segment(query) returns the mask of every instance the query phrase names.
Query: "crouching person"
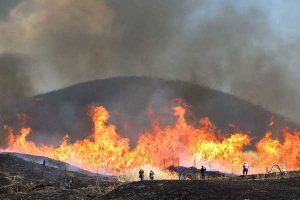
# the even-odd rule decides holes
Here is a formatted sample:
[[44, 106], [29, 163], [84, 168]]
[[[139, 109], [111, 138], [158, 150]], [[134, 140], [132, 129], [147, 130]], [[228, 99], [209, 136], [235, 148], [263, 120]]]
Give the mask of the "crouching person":
[[68, 179], [65, 183], [65, 187], [68, 189], [72, 189], [70, 188], [74, 185], [73, 184], [72, 180]]

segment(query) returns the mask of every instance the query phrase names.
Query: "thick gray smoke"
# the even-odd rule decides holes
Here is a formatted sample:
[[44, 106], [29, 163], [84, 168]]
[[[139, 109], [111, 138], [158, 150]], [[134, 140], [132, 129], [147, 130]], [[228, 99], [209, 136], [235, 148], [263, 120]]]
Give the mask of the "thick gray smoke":
[[[299, 60], [299, 39], [287, 41], [279, 37], [270, 26], [270, 21], [263, 11], [254, 7], [239, 9], [234, 5], [234, 1], [223, 1], [222, 6], [214, 1], [176, 0], [106, 0], [66, 0], [62, 1], [26, 0], [11, 9], [9, 15], [0, 22], [0, 53], [26, 55], [31, 61], [30, 81], [23, 80], [20, 85], [25, 87], [8, 86], [2, 90], [13, 90], [21, 96], [30, 93], [30, 86], [22, 83], [32, 83], [35, 93], [44, 92], [88, 80], [124, 75], [142, 75], [160, 77], [170, 79], [188, 80], [230, 93], [284, 115], [295, 121], [300, 117], [298, 102], [300, 98], [300, 90], [296, 83], [299, 79], [297, 67]], [[1, 63], [1, 75], [14, 78], [25, 70], [27, 65], [19, 63], [20, 58], [15, 57], [19, 72], [6, 72], [7, 64]]]
[[0, 71], [1, 69], [0, 77], [0, 90], [1, 92], [0, 99], [1, 103], [14, 100], [19, 100], [24, 97], [29, 96], [33, 94], [33, 89], [31, 85], [30, 79], [27, 73], [29, 65], [28, 61], [24, 56], [5, 53], [0, 55]]

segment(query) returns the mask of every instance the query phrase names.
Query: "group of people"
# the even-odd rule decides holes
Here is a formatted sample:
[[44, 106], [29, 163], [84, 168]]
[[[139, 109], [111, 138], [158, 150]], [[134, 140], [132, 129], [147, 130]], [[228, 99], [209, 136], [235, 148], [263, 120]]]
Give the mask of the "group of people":
[[[243, 165], [243, 176], [247, 176], [248, 175], [249, 165], [249, 164], [245, 162]], [[200, 170], [201, 175], [201, 179], [204, 180], [205, 180], [206, 173], [206, 169], [203, 165]], [[144, 171], [145, 170], [141, 169], [139, 171], [139, 177], [142, 182], [144, 179]], [[152, 170], [150, 170], [149, 175], [150, 180], [154, 180], [154, 171]]]
[[[141, 169], [139, 171], [139, 177], [142, 182], [144, 179], [144, 171], [145, 170]], [[154, 180], [154, 175], [155, 175], [153, 170], [150, 170], [149, 175], [150, 180], [154, 181], [152, 180]]]

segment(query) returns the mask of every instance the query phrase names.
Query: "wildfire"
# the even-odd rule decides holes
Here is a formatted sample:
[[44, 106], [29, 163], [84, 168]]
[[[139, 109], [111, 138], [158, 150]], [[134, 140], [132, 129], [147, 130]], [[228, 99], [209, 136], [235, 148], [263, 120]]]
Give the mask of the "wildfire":
[[178, 118], [174, 126], [162, 126], [158, 123], [154, 123], [152, 130], [142, 134], [141, 135], [135, 148], [131, 150], [128, 138], [122, 138], [116, 131], [116, 126], [106, 123], [109, 118], [109, 114], [105, 108], [100, 106], [93, 106], [90, 111], [89, 114], [93, 121], [94, 125], [94, 130], [88, 137], [82, 140], [78, 140], [71, 144], [68, 141], [69, 135], [65, 136], [58, 147], [42, 145], [38, 145], [31, 141], [27, 140], [27, 136], [30, 134], [31, 128], [22, 128], [19, 133], [14, 133], [12, 129], [6, 125], [5, 128], [8, 133], [8, 147], [0, 152], [15, 152], [43, 156], [67, 162], [71, 164], [90, 171], [115, 174], [121, 174], [147, 164], [161, 168], [172, 164], [191, 165], [196, 162], [200, 165], [205, 165], [212, 169], [230, 173], [240, 173], [242, 165], [245, 161], [249, 163], [252, 173], [265, 172], [266, 167], [278, 163], [282, 164], [286, 169], [298, 169], [300, 165], [300, 132], [296, 131], [292, 131], [286, 128], [282, 130], [283, 138], [282, 142], [276, 138], [272, 138], [272, 133], [268, 132], [256, 145], [256, 151], [244, 151], [243, 148], [251, 143], [251, 139], [249, 135], [245, 133], [237, 131], [232, 133], [227, 137], [207, 118], [200, 119], [197, 127], [190, 124], [185, 120], [186, 107], [182, 106], [177, 106], [173, 108], [173, 113]]

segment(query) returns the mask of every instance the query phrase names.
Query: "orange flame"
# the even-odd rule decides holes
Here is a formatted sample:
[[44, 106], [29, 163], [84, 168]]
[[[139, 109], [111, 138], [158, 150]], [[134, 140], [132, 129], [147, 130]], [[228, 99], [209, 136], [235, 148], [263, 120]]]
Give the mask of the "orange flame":
[[300, 165], [300, 132], [296, 131], [291, 131], [286, 128], [282, 130], [283, 136], [283, 142], [276, 138], [271, 138], [272, 133], [268, 132], [256, 145], [256, 151], [244, 151], [243, 148], [251, 143], [251, 139], [248, 134], [236, 131], [227, 137], [207, 118], [203, 118], [199, 120], [199, 127], [192, 126], [185, 120], [186, 108], [182, 106], [177, 106], [173, 108], [174, 115], [178, 118], [174, 126], [169, 126], [161, 127], [159, 123], [155, 123], [152, 130], [141, 135], [135, 148], [131, 150], [128, 138], [123, 138], [117, 133], [115, 125], [107, 124], [109, 114], [104, 107], [92, 107], [89, 114], [93, 120], [94, 126], [93, 133], [85, 139], [69, 144], [68, 140], [69, 136], [65, 136], [58, 147], [41, 145], [38, 145], [33, 142], [26, 139], [32, 129], [23, 127], [16, 135], [8, 125], [4, 127], [9, 132], [8, 141], [8, 147], [0, 152], [16, 152], [49, 157], [55, 159], [67, 162], [71, 164], [87, 170], [105, 173], [118, 174], [122, 173], [146, 164], [150, 164], [157, 167], [163, 167], [173, 164], [190, 165], [194, 163], [201, 165], [205, 165], [212, 169], [230, 173], [240, 173], [243, 162], [249, 162], [252, 173], [265, 172], [265, 168], [276, 163], [280, 163], [287, 169], [298, 169]]

